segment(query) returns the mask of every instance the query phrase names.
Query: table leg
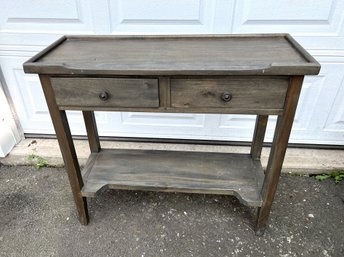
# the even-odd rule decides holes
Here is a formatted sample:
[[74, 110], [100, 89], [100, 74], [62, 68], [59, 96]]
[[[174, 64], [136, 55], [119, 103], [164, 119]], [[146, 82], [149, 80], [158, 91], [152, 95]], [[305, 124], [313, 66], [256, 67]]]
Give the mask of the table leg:
[[255, 160], [260, 160], [260, 159], [262, 148], [263, 143], [266, 130], [266, 128], [268, 120], [268, 115], [257, 115], [255, 127], [252, 144], [250, 153], [254, 161]]
[[74, 199], [77, 209], [79, 217], [80, 223], [87, 226], [89, 220], [86, 197], [82, 197], [81, 190], [83, 186], [83, 182], [78, 161], [75, 150], [69, 126], [66, 114], [64, 110], [59, 110], [54, 97], [54, 93], [51, 85], [49, 76], [40, 75], [40, 79], [47, 102], [50, 114], [51, 115], [56, 134], [62, 154], [67, 172]]
[[99, 152], [101, 147], [100, 146], [99, 138], [97, 128], [95, 117], [93, 111], [82, 111], [83, 115], [86, 129], [88, 138], [88, 140], [91, 152]]
[[285, 154], [290, 134], [294, 118], [298, 100], [302, 85], [303, 80], [303, 76], [295, 76], [291, 78], [285, 102], [284, 113], [278, 116], [274, 137], [273, 142], [265, 174], [265, 177], [261, 193], [263, 202], [261, 207], [258, 210], [256, 226], [255, 230], [257, 235], [262, 235], [265, 230], [273, 201], [277, 187], [280, 174]]

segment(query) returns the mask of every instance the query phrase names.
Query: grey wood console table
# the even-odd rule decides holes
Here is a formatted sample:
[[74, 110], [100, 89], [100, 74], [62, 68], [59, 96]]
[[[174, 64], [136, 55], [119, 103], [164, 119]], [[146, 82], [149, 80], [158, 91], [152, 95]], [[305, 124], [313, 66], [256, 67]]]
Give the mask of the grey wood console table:
[[[64, 36], [28, 61], [24, 65], [24, 72], [39, 74], [42, 86], [68, 174], [81, 224], [87, 224], [89, 219], [86, 198], [91, 197], [103, 187], [119, 189], [152, 190], [234, 195], [245, 205], [258, 207], [256, 230], [258, 234], [264, 232], [277, 186], [299, 96], [305, 74], [319, 74], [320, 64], [309, 54], [288, 34], [258, 35], [164, 36]], [[243, 114], [257, 114], [256, 124], [250, 153], [240, 154], [145, 150], [126, 150], [102, 149], [99, 142], [94, 111], [123, 111]], [[91, 153], [84, 171], [80, 170], [65, 110], [82, 110], [86, 127]], [[264, 174], [260, 161], [261, 150], [269, 114], [278, 116], [276, 128], [267, 168]]]

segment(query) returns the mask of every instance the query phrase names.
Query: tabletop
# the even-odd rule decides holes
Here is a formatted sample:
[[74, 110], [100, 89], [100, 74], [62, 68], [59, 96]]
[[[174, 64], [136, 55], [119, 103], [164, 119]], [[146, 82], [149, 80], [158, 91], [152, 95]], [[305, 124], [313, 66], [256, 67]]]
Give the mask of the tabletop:
[[24, 72], [44, 74], [77, 74], [122, 75], [227, 75], [303, 75], [318, 74], [320, 67], [319, 63], [310, 55], [288, 34], [246, 34], [242, 35], [192, 35], [156, 36], [64, 36], [24, 64]]

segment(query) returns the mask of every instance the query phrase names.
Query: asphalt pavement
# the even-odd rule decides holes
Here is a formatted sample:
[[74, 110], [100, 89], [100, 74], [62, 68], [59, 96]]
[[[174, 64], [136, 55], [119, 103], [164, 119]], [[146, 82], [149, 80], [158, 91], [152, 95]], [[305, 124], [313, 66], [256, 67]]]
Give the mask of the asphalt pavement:
[[0, 166], [0, 256], [31, 257], [64, 256], [68, 257], [77, 256], [121, 256], [125, 257], [134, 256], [174, 256], [178, 257], [189, 256], [250, 256], [254, 257], [265, 256], [274, 257], [309, 256], [344, 257], [344, 181], [338, 184], [330, 180], [320, 182], [311, 177], [282, 175], [270, 218], [269, 226], [264, 236], [257, 237], [252, 230], [252, 224], [256, 210], [240, 204], [236, 198], [230, 196], [132, 191], [108, 190], [89, 200], [90, 223], [87, 227], [79, 224], [66, 173], [63, 168], [43, 168], [38, 170], [31, 166]]

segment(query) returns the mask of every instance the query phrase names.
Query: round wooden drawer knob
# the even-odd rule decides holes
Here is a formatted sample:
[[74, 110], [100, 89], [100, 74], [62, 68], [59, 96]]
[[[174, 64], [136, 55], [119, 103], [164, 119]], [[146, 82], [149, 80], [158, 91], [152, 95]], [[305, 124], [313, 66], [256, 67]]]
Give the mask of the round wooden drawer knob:
[[105, 91], [102, 91], [99, 95], [99, 99], [103, 101], [105, 101], [109, 99], [109, 93]]
[[228, 102], [232, 99], [232, 94], [227, 92], [225, 92], [221, 95], [223, 96], [221, 97], [223, 101]]

